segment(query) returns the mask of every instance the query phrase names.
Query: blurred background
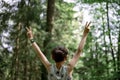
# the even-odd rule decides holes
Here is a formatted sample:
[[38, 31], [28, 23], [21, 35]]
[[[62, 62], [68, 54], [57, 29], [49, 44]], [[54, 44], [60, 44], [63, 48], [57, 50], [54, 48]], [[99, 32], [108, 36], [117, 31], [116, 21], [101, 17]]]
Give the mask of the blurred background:
[[120, 0], [0, 0], [0, 80], [47, 80], [47, 73], [39, 58], [37, 56], [35, 52], [32, 48], [31, 44], [26, 34], [26, 27], [31, 27], [33, 31], [35, 40], [38, 44], [43, 52], [52, 63], [51, 54], [51, 50], [56, 46], [61, 45], [66, 47], [69, 51], [69, 55], [67, 63], [72, 57], [77, 49], [79, 43], [81, 39], [84, 28], [84, 26], [87, 21], [91, 21], [91, 29], [89, 34], [87, 40], [85, 47], [77, 64], [73, 72], [73, 79], [76, 80], [120, 80]]

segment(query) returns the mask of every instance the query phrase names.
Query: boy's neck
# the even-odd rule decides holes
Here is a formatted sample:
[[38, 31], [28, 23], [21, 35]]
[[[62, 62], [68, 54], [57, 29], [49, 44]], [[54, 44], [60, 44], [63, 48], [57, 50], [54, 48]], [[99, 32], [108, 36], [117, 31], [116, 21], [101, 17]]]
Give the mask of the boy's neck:
[[64, 61], [60, 62], [57, 62], [56, 64], [56, 68], [59, 70], [62, 66], [64, 63]]

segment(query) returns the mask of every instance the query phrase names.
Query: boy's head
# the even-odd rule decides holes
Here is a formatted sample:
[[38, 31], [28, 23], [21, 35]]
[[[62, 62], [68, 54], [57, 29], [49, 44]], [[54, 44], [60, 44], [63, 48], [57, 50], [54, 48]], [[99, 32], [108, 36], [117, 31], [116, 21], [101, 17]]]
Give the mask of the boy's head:
[[55, 48], [52, 50], [52, 57], [55, 62], [60, 62], [66, 60], [68, 52], [68, 50], [64, 47], [59, 46]]

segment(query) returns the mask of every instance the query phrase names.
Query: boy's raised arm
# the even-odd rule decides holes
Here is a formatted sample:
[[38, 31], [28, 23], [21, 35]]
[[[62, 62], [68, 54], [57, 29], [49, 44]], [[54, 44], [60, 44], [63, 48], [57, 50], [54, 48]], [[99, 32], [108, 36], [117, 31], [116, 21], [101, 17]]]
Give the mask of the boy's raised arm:
[[42, 63], [43, 63], [47, 70], [49, 69], [50, 63], [46, 57], [42, 52], [36, 42], [34, 42], [33, 38], [33, 34], [31, 28], [29, 29], [30, 28], [26, 28], [27, 30], [27, 34], [29, 39], [31, 40], [32, 46], [36, 52]]
[[79, 59], [80, 55], [81, 54], [85, 44], [87, 36], [89, 32], [90, 26], [90, 22], [88, 23], [87, 21], [85, 27], [82, 38], [80, 42], [77, 50], [72, 59], [70, 60], [69, 65], [70, 71], [71, 71]]

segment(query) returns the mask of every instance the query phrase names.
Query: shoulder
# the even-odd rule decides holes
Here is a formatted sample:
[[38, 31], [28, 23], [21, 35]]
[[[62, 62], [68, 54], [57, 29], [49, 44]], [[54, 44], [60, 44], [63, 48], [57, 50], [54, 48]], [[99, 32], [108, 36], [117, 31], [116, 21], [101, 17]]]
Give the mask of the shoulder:
[[67, 64], [68, 74], [71, 74], [73, 70], [73, 67], [69, 64]]
[[51, 68], [52, 68], [53, 64], [49, 64], [47, 67], [47, 71], [50, 72]]

